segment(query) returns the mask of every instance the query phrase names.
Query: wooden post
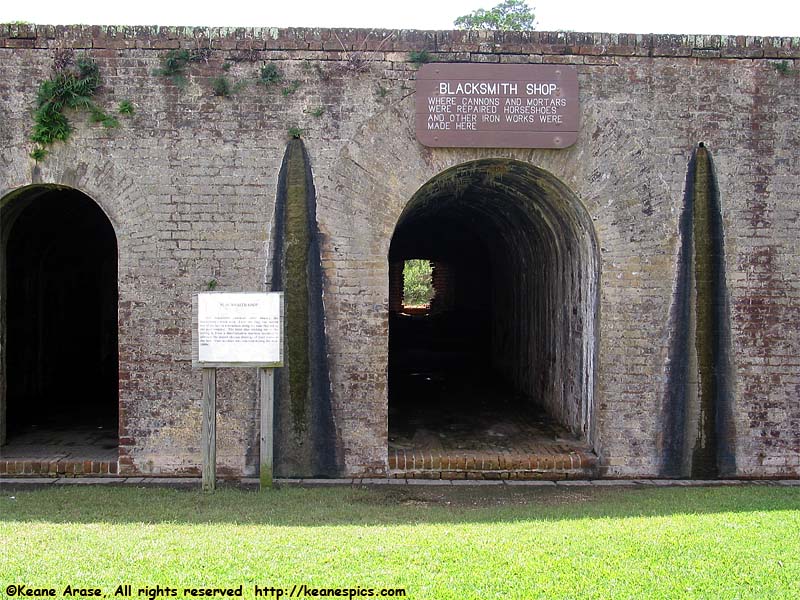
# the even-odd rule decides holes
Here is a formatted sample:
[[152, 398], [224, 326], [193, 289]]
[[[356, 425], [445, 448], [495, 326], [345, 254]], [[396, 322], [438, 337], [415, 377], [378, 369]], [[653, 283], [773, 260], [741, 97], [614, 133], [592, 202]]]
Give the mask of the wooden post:
[[271, 489], [273, 484], [273, 396], [274, 392], [272, 368], [259, 368], [261, 417], [260, 422], [260, 490]]
[[216, 368], [202, 368], [203, 396], [203, 408], [201, 437], [202, 453], [202, 491], [214, 491], [216, 486]]

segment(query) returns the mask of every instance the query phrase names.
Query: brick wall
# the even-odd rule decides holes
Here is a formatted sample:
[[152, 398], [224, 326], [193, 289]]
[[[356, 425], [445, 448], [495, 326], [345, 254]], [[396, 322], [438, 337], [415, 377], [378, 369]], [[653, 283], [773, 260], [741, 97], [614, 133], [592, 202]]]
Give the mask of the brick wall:
[[[190, 297], [216, 279], [218, 290], [261, 290], [268, 285], [277, 178], [290, 127], [302, 128], [316, 184], [333, 409], [347, 474], [380, 474], [386, 469], [388, 253], [392, 232], [405, 206], [426, 181], [452, 166], [482, 158], [511, 158], [547, 171], [573, 191], [590, 214], [599, 250], [600, 272], [593, 441], [608, 476], [657, 476], [665, 439], [660, 415], [669, 387], [669, 348], [677, 325], [671, 321], [687, 165], [697, 143], [704, 142], [714, 160], [725, 239], [726, 279], [730, 305], [736, 469], [740, 476], [799, 475], [800, 466], [800, 249], [796, 232], [800, 206], [800, 134], [798, 130], [800, 39], [754, 37], [279, 29], [168, 28], [0, 25], [0, 199], [21, 186], [51, 182], [81, 189], [101, 206], [115, 227], [119, 246], [121, 471], [164, 474], [197, 473], [199, 457], [201, 377], [190, 367]], [[414, 72], [408, 52], [424, 50], [449, 62], [566, 63], [578, 68], [582, 123], [577, 143], [565, 150], [427, 149], [414, 140]], [[74, 134], [37, 165], [30, 157], [31, 111], [39, 82], [50, 76], [56, 50], [83, 51], [98, 62], [104, 83], [96, 99], [106, 110], [130, 99], [136, 113], [111, 130], [87, 123], [84, 115], [73, 115]], [[247, 370], [224, 370], [218, 376], [218, 460], [222, 474], [252, 474], [256, 468], [258, 411], [255, 374]], [[211, 48], [206, 60], [190, 64], [185, 90], [153, 72], [169, 49]], [[285, 83], [269, 88], [252, 83], [268, 60], [285, 74]], [[231, 98], [213, 96], [212, 79], [223, 75], [240, 88]], [[784, 60], [790, 69], [786, 75], [776, 69]]]

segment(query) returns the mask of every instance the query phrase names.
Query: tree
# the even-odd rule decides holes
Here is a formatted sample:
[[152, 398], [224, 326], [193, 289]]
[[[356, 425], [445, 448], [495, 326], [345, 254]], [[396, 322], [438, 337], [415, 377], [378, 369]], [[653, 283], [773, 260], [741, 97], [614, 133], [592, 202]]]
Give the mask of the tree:
[[432, 285], [432, 266], [429, 260], [419, 259], [411, 259], [405, 261], [403, 274], [404, 280], [403, 305], [408, 306], [420, 306], [429, 305], [434, 295], [434, 291]]
[[454, 22], [456, 29], [475, 30], [501, 30], [524, 31], [534, 30], [535, 24], [535, 17], [531, 8], [527, 5], [526, 0], [505, 0], [490, 10], [481, 9], [475, 10], [471, 14], [458, 17]]

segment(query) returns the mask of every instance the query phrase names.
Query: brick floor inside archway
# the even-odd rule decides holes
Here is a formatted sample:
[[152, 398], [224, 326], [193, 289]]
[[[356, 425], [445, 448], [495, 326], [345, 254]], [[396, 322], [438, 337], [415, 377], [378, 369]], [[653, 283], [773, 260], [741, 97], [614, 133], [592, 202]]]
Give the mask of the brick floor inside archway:
[[440, 373], [411, 373], [399, 388], [398, 395], [391, 404], [389, 427], [389, 468], [391, 478], [449, 479], [581, 479], [594, 477], [597, 459], [588, 444], [575, 436], [541, 412], [524, 405], [515, 394], [499, 389], [488, 380], [481, 381], [475, 377], [448, 378]]
[[30, 427], [10, 437], [7, 444], [0, 448], [0, 475], [114, 475], [118, 473], [118, 441], [116, 429], [104, 427], [50, 427], [38, 428]]

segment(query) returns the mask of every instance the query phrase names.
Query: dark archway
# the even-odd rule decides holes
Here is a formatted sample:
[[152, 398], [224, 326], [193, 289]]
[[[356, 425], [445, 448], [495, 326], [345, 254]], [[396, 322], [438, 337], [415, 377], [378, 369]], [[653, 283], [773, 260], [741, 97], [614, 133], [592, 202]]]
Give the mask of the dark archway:
[[[599, 263], [591, 218], [575, 195], [553, 175], [522, 162], [493, 158], [458, 165], [429, 180], [411, 199], [397, 223], [389, 252], [390, 272], [389, 410], [390, 440], [425, 432], [443, 437], [442, 428], [471, 428], [469, 411], [480, 411], [493, 417], [506, 413], [528, 417], [552, 424], [549, 432], [592, 444]], [[402, 262], [415, 258], [429, 259], [433, 266], [434, 297], [426, 311], [405, 311], [402, 301]], [[481, 436], [509, 437], [520, 423], [514, 417], [511, 424], [478, 423], [474, 441], [464, 440], [464, 450], [471, 443], [481, 446]]]
[[47, 435], [40, 432], [53, 432], [52, 443], [82, 444], [88, 435], [108, 448], [117, 445], [119, 406], [118, 394], [117, 243], [114, 230], [107, 216], [91, 198], [74, 189], [51, 186], [31, 186], [12, 193], [2, 199], [3, 310], [5, 363], [5, 418], [3, 424], [9, 444], [24, 438], [46, 441]]

